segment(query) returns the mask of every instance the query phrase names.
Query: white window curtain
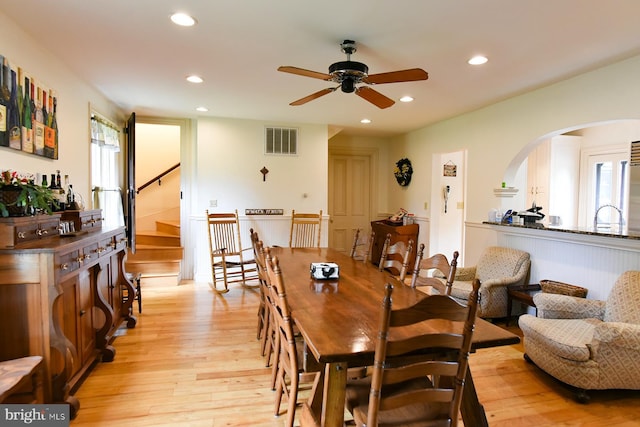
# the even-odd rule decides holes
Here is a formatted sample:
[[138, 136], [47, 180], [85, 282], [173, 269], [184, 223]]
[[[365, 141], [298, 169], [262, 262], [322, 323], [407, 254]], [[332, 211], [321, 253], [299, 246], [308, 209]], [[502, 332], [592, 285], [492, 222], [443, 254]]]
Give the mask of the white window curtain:
[[124, 226], [124, 217], [121, 188], [119, 186], [119, 164], [120, 142], [120, 132], [114, 124], [96, 115], [91, 116], [91, 146], [93, 207], [103, 210], [104, 226]]

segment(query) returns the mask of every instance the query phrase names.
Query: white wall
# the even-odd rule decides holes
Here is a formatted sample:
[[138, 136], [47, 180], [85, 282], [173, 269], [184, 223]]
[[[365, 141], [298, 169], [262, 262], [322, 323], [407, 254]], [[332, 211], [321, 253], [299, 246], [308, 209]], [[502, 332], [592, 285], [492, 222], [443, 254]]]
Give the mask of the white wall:
[[[327, 195], [328, 143], [327, 126], [304, 124], [277, 124], [248, 120], [217, 118], [203, 118], [198, 121], [197, 132], [197, 152], [196, 159], [198, 192], [197, 211], [193, 215], [204, 215], [206, 209], [228, 212], [237, 209], [242, 216], [246, 208], [282, 208], [287, 215], [294, 209], [300, 212], [327, 212]], [[298, 155], [292, 156], [264, 155], [264, 129], [266, 125], [274, 126], [299, 127]], [[265, 181], [260, 171], [264, 166], [269, 170]], [[210, 208], [210, 200], [217, 200], [217, 208]]]
[[86, 207], [90, 202], [90, 169], [89, 128], [90, 106], [104, 116], [119, 124], [123, 123], [123, 113], [94, 88], [82, 81], [63, 63], [48, 53], [45, 47], [34, 42], [31, 37], [0, 12], [0, 53], [7, 58], [12, 66], [19, 66], [28, 74], [33, 76], [55, 91], [57, 95], [57, 120], [59, 128], [59, 159], [55, 160], [20, 152], [11, 148], [0, 147], [0, 169], [12, 169], [27, 173], [52, 173], [59, 169], [62, 175], [68, 174], [75, 191], [84, 199]]
[[506, 201], [497, 199], [493, 192], [504, 181], [511, 182], [527, 153], [522, 149], [528, 144], [562, 130], [568, 131], [606, 120], [639, 118], [640, 114], [640, 85], [636, 84], [640, 70], [640, 60], [639, 56], [561, 82], [424, 128], [395, 139], [390, 150], [390, 157], [409, 157], [414, 165], [414, 181], [407, 191], [392, 189], [389, 198], [391, 206], [403, 206], [409, 210], [420, 212], [426, 195], [430, 200], [431, 187], [428, 180], [418, 180], [419, 174], [426, 173], [427, 179], [431, 174], [431, 154], [468, 149], [466, 216], [467, 221], [479, 223], [485, 219], [489, 210]]
[[[290, 213], [293, 208], [298, 212], [317, 212], [322, 210], [326, 217], [328, 196], [327, 181], [328, 157], [328, 141], [327, 126], [306, 124], [276, 124], [259, 121], [219, 118], [203, 118], [198, 121], [195, 163], [197, 168], [195, 197], [197, 201], [190, 219], [191, 239], [195, 245], [193, 257], [195, 261], [193, 276], [197, 281], [211, 281], [211, 275], [209, 262], [207, 232], [204, 218], [206, 209], [215, 212], [233, 212], [236, 208], [241, 217], [243, 247], [250, 247], [247, 228], [254, 227], [267, 245], [288, 246]], [[298, 156], [264, 155], [264, 133], [267, 126], [298, 127]], [[246, 208], [284, 209], [283, 216], [267, 217], [244, 216]], [[326, 246], [328, 229], [325, 217], [322, 240]], [[260, 170], [264, 167], [269, 170], [265, 180]], [[217, 207], [210, 207], [210, 200], [216, 200]], [[184, 276], [190, 278], [189, 271]]]

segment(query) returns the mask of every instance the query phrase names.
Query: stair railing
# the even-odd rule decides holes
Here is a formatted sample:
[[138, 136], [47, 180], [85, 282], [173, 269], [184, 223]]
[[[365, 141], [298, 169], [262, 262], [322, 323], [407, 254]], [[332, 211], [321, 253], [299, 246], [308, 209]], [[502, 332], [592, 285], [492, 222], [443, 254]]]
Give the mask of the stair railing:
[[180, 163], [177, 163], [163, 172], [158, 175], [139, 187], [137, 189], [136, 193], [138, 193], [145, 188], [157, 181], [159, 186], [160, 184], [161, 186], [161, 179], [176, 169], [180, 167]]

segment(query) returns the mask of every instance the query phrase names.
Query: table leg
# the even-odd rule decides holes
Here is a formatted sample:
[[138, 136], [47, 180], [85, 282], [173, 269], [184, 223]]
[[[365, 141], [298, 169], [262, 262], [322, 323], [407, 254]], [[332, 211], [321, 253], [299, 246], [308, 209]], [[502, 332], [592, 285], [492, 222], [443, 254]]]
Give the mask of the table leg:
[[482, 427], [489, 427], [484, 408], [479, 401], [473, 381], [470, 369], [467, 370], [461, 405], [461, 412], [463, 421], [465, 426]]
[[344, 416], [346, 393], [347, 371], [348, 368], [346, 363], [327, 363], [325, 369], [325, 378], [323, 394], [323, 398], [321, 422], [322, 427], [344, 427]]
[[328, 363], [315, 384], [308, 402], [304, 403], [301, 419], [301, 426], [344, 427], [344, 416], [346, 392], [347, 372], [347, 363]]

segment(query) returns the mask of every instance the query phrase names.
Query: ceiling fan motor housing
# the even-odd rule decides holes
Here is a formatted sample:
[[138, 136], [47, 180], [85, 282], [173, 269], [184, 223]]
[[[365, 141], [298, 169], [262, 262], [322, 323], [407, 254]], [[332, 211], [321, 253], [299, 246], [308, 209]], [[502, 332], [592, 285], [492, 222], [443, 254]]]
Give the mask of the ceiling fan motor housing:
[[332, 77], [332, 80], [341, 85], [341, 89], [343, 92], [350, 93], [354, 92], [356, 84], [361, 83], [363, 79], [367, 77], [368, 73], [368, 66], [362, 63], [353, 61], [342, 61], [332, 64], [329, 68], [329, 73]]

